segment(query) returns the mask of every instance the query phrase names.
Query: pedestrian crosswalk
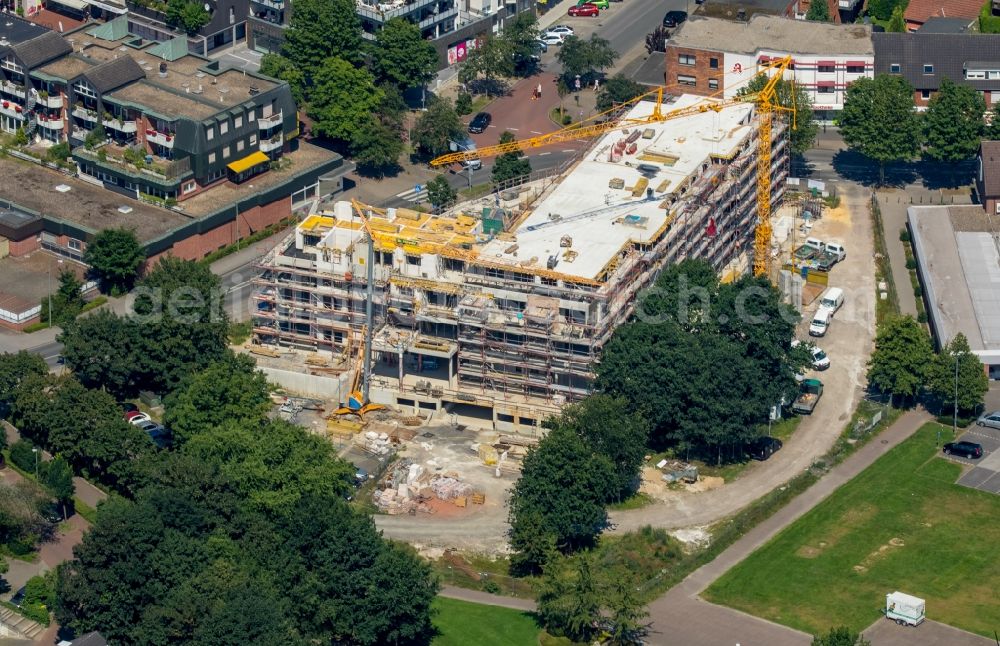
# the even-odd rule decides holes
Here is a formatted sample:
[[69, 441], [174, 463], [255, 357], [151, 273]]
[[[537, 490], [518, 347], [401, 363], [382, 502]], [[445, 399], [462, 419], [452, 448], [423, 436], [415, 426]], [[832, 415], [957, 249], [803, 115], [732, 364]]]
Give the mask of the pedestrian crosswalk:
[[418, 186], [406, 191], [396, 194], [396, 197], [411, 202], [421, 202], [427, 200], [427, 194], [426, 187], [423, 185]]

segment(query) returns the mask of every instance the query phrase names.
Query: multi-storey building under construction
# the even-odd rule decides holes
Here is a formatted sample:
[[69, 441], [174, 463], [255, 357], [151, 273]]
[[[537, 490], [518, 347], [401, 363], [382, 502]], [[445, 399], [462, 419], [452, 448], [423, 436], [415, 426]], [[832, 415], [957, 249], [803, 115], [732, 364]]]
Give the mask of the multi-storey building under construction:
[[[351, 366], [363, 340], [366, 314], [369, 238], [363, 219], [373, 235], [373, 344], [376, 365], [372, 399], [436, 411], [442, 407], [491, 420], [500, 431], [534, 426], [565, 403], [587, 395], [602, 346], [632, 313], [637, 297], [665, 265], [689, 258], [706, 258], [720, 273], [745, 271], [756, 227], [757, 134], [755, 106], [747, 103], [603, 136], [574, 167], [532, 200], [498, 200], [437, 216], [406, 209], [377, 209], [341, 201], [304, 219], [294, 232], [261, 260], [252, 306], [255, 343], [310, 349], [338, 356]], [[777, 204], [783, 189], [788, 157], [783, 124], [775, 123], [772, 136], [771, 201]], [[650, 114], [654, 106], [641, 102], [632, 109], [631, 117]], [[684, 107], [703, 99], [684, 95], [670, 107]]]

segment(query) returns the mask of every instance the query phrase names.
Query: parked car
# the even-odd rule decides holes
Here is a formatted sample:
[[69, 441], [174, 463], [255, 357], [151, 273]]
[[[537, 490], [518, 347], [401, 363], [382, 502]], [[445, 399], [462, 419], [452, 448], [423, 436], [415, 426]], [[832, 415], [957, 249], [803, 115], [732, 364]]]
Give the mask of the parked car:
[[584, 3], [570, 7], [568, 11], [568, 16], [579, 17], [596, 17], [600, 15], [600, 10], [596, 4], [590, 3]]
[[564, 37], [575, 35], [575, 30], [569, 26], [563, 25], [555, 25], [548, 28], [545, 33], [548, 34], [558, 34]]
[[[813, 369], [820, 371], [828, 369], [830, 366], [830, 360], [826, 353], [822, 349], [815, 345], [810, 343], [807, 346], [811, 356], [811, 362]], [[797, 339], [793, 339], [791, 345], [793, 348], [798, 346], [802, 343]]]
[[809, 327], [809, 332], [810, 336], [822, 337], [826, 334], [833, 316], [833, 312], [826, 308], [820, 307], [811, 321]]
[[1000, 429], [1000, 411], [986, 412], [978, 418], [976, 422], [978, 426], [981, 426]]
[[18, 589], [12, 597], [10, 603], [19, 608], [20, 608], [24, 600], [26, 588], [23, 586]]
[[669, 28], [674, 28], [686, 21], [688, 16], [687, 12], [674, 10], [666, 13], [663, 19], [663, 26]]
[[159, 428], [161, 427], [153, 421], [146, 421], [135, 425], [139, 428], [139, 429], [147, 433]]
[[585, 4], [593, 4], [602, 10], [610, 8], [610, 4], [609, 0], [578, 0], [577, 7]]
[[753, 459], [762, 461], [766, 460], [783, 446], [781, 440], [771, 437], [763, 436], [758, 438], [747, 446], [747, 454]]
[[548, 44], [539, 38], [532, 43], [534, 49], [541, 53], [544, 53], [548, 51]]
[[172, 436], [169, 430], [161, 426], [158, 426], [147, 433], [150, 438], [157, 447], [161, 449], [169, 448], [172, 444]]
[[144, 413], [140, 413], [133, 416], [127, 420], [133, 425], [138, 426], [143, 423], [152, 421], [150, 417]]
[[558, 46], [563, 44], [564, 40], [564, 36], [562, 34], [552, 33], [544, 33], [539, 37], [540, 41], [546, 44], [547, 46], [552, 45]]
[[143, 414], [141, 410], [136, 409], [134, 410], [126, 411], [123, 415], [126, 420], [130, 420], [135, 417]]
[[369, 476], [368, 472], [364, 468], [356, 467], [355, 480], [356, 486], [361, 486], [368, 480]]
[[468, 131], [471, 133], [483, 133], [490, 125], [492, 118], [490, 113], [486, 112], [478, 112], [471, 121], [468, 127]]
[[958, 441], [960, 442], [946, 443], [943, 448], [943, 452], [947, 455], [955, 455], [971, 459], [979, 459], [983, 454], [983, 450], [980, 444], [967, 441]]
[[137, 412], [140, 410], [136, 404], [129, 402], [119, 402], [118, 406], [119, 405], [124, 414], [131, 412]]

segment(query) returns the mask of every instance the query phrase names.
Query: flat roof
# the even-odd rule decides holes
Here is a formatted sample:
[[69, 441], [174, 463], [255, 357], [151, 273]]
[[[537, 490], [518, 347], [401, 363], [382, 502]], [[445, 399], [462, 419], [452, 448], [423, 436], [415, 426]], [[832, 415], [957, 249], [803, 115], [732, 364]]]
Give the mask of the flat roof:
[[[5, 178], [0, 184], [0, 197], [37, 212], [58, 218], [95, 232], [107, 228], [123, 227], [133, 229], [140, 241], [148, 241], [191, 220], [182, 214], [143, 203], [106, 189], [31, 163], [9, 158], [0, 158], [0, 177]], [[56, 192], [55, 187], [61, 184], [71, 186], [69, 193]], [[122, 206], [128, 206], [133, 210], [126, 215], [117, 210]]]
[[762, 50], [780, 51], [795, 54], [850, 55], [874, 55], [870, 26], [857, 24], [843, 25], [822, 22], [795, 20], [767, 15], [754, 15], [748, 22], [740, 22], [708, 17], [694, 16], [683, 23], [671, 37], [668, 43], [676, 46], [736, 53], [755, 54]]
[[[252, 194], [267, 190], [286, 181], [295, 174], [303, 172], [320, 164], [341, 157], [336, 153], [306, 142], [300, 139], [297, 149], [282, 156], [282, 170], [271, 170], [250, 179], [238, 185], [227, 181], [219, 184], [179, 203], [184, 212], [197, 217], [216, 211], [221, 207], [246, 198]], [[344, 167], [351, 168], [345, 160]]]
[[41, 67], [37, 71], [47, 75], [52, 76], [66, 80], [72, 79], [95, 66], [96, 62], [73, 55], [69, 55]]
[[[733, 157], [752, 129], [748, 121], [754, 107], [748, 104], [728, 107], [718, 112], [712, 110], [674, 120], [638, 127], [639, 131], [652, 131], [652, 137], [635, 139], [637, 150], [612, 162], [608, 158], [614, 144], [629, 136], [625, 131], [614, 131], [603, 136], [549, 194], [541, 199], [513, 232], [517, 248], [514, 253], [506, 253], [512, 246], [512, 242], [497, 239], [483, 246], [481, 253], [482, 258], [544, 270], [551, 255], [559, 257], [556, 272], [596, 281], [607, 265], [627, 246], [652, 240], [668, 222], [669, 210], [661, 205], [665, 199], [681, 194], [690, 177], [712, 156]], [[682, 95], [665, 110], [680, 109], [707, 100], [702, 96]], [[654, 102], [638, 102], [624, 118], [638, 118], [652, 114]], [[636, 197], [631, 190], [638, 185], [646, 185], [654, 191], [654, 200], [643, 200], [645, 191], [640, 188]], [[637, 168], [638, 163], [659, 167], [654, 176], [645, 176]], [[571, 255], [560, 246], [564, 235], [572, 238]], [[623, 180], [624, 189], [611, 189], [608, 183], [614, 179]], [[583, 218], [572, 217], [595, 212]]]
[[992, 230], [1000, 221], [992, 223], [980, 205], [965, 206], [924, 206], [908, 207], [908, 218], [919, 268], [925, 287], [931, 322], [940, 344], [945, 345], [960, 332], [967, 337], [971, 349], [978, 354], [990, 356], [1000, 363], [1000, 242]]
[[42, 25], [31, 22], [18, 17], [10, 13], [4, 14], [3, 19], [0, 23], [0, 40], [5, 40], [7, 45], [15, 45], [32, 39], [49, 30]]

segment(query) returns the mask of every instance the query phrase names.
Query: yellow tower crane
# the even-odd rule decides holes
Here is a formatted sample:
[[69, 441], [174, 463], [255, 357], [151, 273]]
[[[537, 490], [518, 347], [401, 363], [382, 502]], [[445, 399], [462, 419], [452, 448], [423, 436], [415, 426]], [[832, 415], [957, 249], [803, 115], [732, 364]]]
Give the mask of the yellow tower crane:
[[[767, 82], [760, 91], [727, 99], [716, 98], [720, 92], [690, 106], [671, 110], [663, 110], [663, 97], [666, 87], [659, 87], [632, 99], [612, 109], [595, 115], [577, 124], [543, 135], [480, 148], [473, 151], [451, 153], [437, 157], [430, 162], [432, 166], [440, 166], [518, 151], [524, 151], [557, 143], [590, 138], [614, 131], [658, 123], [712, 111], [717, 112], [734, 105], [753, 103], [757, 106], [759, 119], [757, 173], [757, 191], [758, 223], [755, 233], [753, 272], [755, 276], [768, 274], [771, 231], [771, 178], [772, 118], [775, 111], [791, 112], [794, 129], [795, 107], [780, 105], [777, 94], [777, 85], [792, 62], [790, 55], [762, 65], [761, 74], [770, 74]], [[648, 98], [655, 97], [653, 113], [642, 117], [617, 117], [625, 108]]]

